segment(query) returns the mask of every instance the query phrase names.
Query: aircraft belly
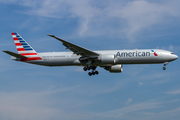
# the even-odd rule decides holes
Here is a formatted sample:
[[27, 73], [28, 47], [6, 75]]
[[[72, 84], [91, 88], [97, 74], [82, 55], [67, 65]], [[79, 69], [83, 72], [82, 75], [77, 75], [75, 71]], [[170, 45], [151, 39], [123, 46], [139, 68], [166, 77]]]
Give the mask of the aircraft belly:
[[45, 64], [49, 66], [67, 66], [76, 65], [80, 65], [80, 62], [77, 61], [80, 61], [75, 58], [69, 58], [63, 57], [65, 58], [55, 59], [49, 59], [44, 61]]

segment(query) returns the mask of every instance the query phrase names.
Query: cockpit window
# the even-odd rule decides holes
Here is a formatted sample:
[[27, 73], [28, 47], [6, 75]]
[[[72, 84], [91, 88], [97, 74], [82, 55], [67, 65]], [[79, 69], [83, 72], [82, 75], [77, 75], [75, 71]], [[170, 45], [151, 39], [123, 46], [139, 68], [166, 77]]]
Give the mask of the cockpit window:
[[174, 53], [170, 53], [174, 55], [176, 54]]

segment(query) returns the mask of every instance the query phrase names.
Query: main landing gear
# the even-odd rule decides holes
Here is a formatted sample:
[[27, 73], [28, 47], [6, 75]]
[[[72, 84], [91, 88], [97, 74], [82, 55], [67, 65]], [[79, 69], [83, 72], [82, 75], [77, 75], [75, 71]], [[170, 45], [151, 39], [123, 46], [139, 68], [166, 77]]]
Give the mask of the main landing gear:
[[88, 73], [89, 76], [97, 74], [99, 74], [99, 72], [97, 71], [93, 71]]
[[86, 65], [83, 69], [84, 71], [91, 70], [92, 68], [92, 72], [89, 72], [88, 75], [90, 76], [95, 75], [100, 73], [97, 71], [96, 70], [97, 67], [93, 66], [87, 67]]
[[163, 68], [163, 70], [166, 70], [166, 67], [165, 67], [168, 63], [169, 62], [165, 62]]

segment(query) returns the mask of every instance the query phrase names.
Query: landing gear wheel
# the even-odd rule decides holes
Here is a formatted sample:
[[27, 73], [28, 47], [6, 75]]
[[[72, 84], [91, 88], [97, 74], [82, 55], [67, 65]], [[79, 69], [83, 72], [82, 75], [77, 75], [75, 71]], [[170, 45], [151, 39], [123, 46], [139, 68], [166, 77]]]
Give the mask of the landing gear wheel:
[[163, 70], [166, 70], [166, 67], [163, 67]]
[[87, 71], [87, 67], [84, 67], [83, 70], [86, 71]]
[[97, 71], [95, 71], [95, 74], [99, 74], [99, 72]]
[[90, 72], [87, 74], [90, 76], [93, 74]]
[[92, 75], [95, 75], [95, 72], [92, 72]]

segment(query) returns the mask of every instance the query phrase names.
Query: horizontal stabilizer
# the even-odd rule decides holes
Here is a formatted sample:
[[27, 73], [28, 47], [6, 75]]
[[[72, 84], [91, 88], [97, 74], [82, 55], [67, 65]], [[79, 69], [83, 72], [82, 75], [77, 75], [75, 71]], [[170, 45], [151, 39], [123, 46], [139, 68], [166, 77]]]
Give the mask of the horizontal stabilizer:
[[9, 51], [2, 51], [12, 56], [19, 58], [27, 58], [27, 57], [13, 52]]

